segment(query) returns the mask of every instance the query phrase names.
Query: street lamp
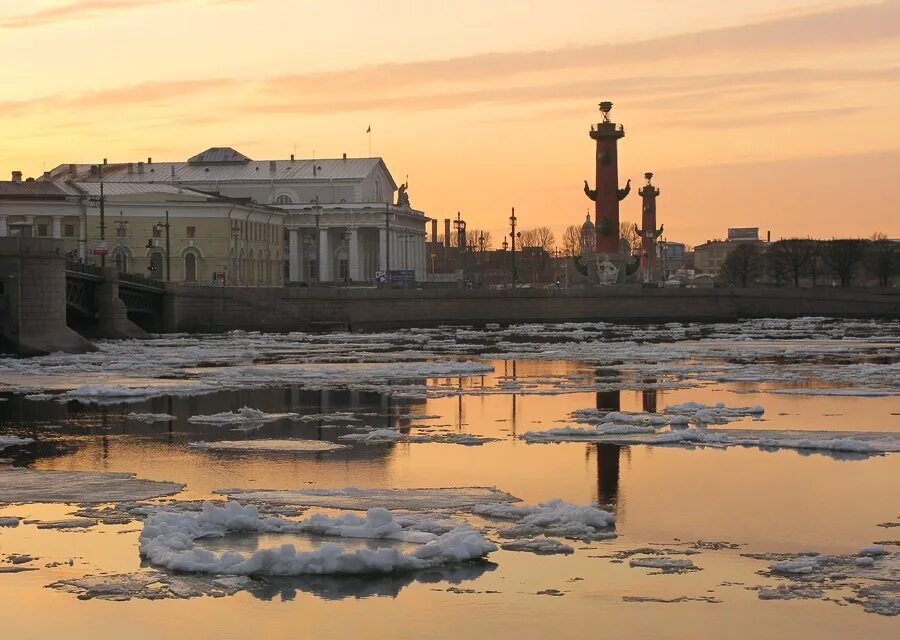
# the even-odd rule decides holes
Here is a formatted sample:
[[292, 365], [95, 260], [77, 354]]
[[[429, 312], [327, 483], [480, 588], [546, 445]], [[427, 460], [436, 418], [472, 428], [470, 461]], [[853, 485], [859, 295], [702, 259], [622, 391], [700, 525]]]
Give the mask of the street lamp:
[[512, 267], [512, 285], [515, 289], [517, 278], [517, 272], [515, 258], [515, 253], [516, 239], [517, 235], [516, 230], [517, 218], [515, 214], [515, 209], [513, 206], [511, 215], [509, 219], [511, 228], [510, 239], [511, 237]]
[[[170, 264], [170, 234], [169, 213], [167, 209], [165, 212], [165, 223], [157, 222], [157, 224], [153, 226], [154, 231], [160, 233], [165, 229], [166, 253], [165, 257], [166, 279], [167, 282], [171, 280]], [[147, 246], [148, 249], [154, 247], [153, 240], [152, 238], [148, 239]], [[151, 270], [153, 269], [152, 262], [151, 263]]]

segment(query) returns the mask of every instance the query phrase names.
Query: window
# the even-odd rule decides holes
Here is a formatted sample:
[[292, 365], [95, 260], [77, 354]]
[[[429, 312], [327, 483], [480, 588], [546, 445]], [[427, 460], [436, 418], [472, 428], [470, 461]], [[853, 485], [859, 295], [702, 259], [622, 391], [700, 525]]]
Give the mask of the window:
[[163, 257], [160, 252], [153, 252], [150, 256], [149, 277], [154, 279], [161, 280], [163, 279], [163, 268], [162, 270]]
[[277, 205], [288, 205], [293, 204], [293, 200], [289, 195], [285, 194], [279, 194], [275, 199], [274, 203]]
[[124, 249], [120, 247], [115, 250], [114, 259], [115, 257], [115, 265], [118, 272], [127, 272], [127, 255]]
[[119, 238], [124, 238], [126, 235], [126, 229], [124, 225], [118, 225], [116, 230], [118, 239]]
[[196, 237], [196, 227], [194, 226], [189, 226], [187, 227], [186, 228], [186, 237], [192, 239]]
[[347, 281], [349, 278], [349, 261], [345, 258], [339, 259], [339, 278], [344, 281]]
[[37, 234], [35, 234], [39, 237], [46, 237], [48, 234], [47, 229], [47, 225], [45, 224], [38, 224], [37, 227]]
[[68, 224], [64, 225], [64, 235], [67, 237], [73, 237], [75, 236], [74, 225], [72, 224]]
[[152, 230], [152, 237], [155, 238], [161, 238], [162, 236], [162, 229], [160, 225], [153, 225]]

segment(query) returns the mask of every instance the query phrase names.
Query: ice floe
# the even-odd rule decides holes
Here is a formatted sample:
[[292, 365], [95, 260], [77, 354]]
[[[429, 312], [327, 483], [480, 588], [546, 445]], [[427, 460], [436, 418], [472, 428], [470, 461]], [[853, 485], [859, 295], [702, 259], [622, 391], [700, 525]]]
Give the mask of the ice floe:
[[164, 422], [177, 420], [175, 416], [165, 413], [137, 413], [133, 412], [126, 415], [126, 418], [129, 420], [147, 423]]
[[338, 436], [338, 440], [349, 441], [362, 444], [407, 443], [438, 443], [477, 446], [490, 442], [496, 442], [498, 438], [493, 438], [464, 433], [436, 432], [416, 435], [406, 434], [394, 429], [374, 429], [365, 431]]
[[257, 409], [245, 406], [234, 412], [225, 412], [208, 415], [197, 415], [189, 417], [188, 421], [195, 424], [233, 424], [260, 423], [288, 419], [297, 418], [299, 414], [293, 413], [280, 413], [270, 414]]
[[[276, 548], [259, 550], [249, 555], [228, 551], [220, 554], [195, 546], [195, 540], [212, 536], [221, 537], [234, 532], [252, 533], [293, 532], [303, 525], [275, 518], [261, 518], [255, 506], [231, 503], [222, 508], [207, 505], [200, 514], [160, 512], [149, 517], [140, 536], [140, 555], [155, 567], [185, 572], [221, 575], [259, 575], [288, 576], [310, 574], [351, 574], [403, 572], [480, 559], [497, 548], [476, 530], [464, 525], [437, 536], [428, 533], [430, 540], [408, 553], [396, 547], [363, 548], [351, 551], [339, 544], [325, 543], [312, 551], [299, 551], [289, 543]], [[380, 511], [366, 515], [375, 522], [347, 524], [348, 531], [354, 538], [364, 527], [377, 539], [392, 538], [397, 535], [389, 513]], [[332, 524], [329, 530], [339, 534], [343, 532], [341, 525]]]
[[185, 485], [172, 482], [137, 479], [130, 473], [49, 471], [0, 467], [0, 502], [7, 503], [33, 502], [40, 503], [99, 503], [132, 500], [142, 500], [179, 493]]
[[354, 510], [365, 510], [375, 507], [384, 507], [391, 510], [399, 509], [414, 510], [452, 509], [466, 508], [487, 503], [507, 503], [520, 501], [516, 497], [492, 487], [414, 488], [405, 489], [365, 488], [350, 487], [335, 489], [260, 490], [236, 489], [219, 490], [215, 492], [243, 502], [308, 506]]
[[534, 537], [540, 535], [550, 535], [587, 541], [608, 539], [616, 537], [615, 526], [616, 519], [614, 515], [591, 505], [578, 505], [555, 499], [534, 506], [499, 503], [479, 504], [472, 508], [473, 513], [490, 518], [517, 521], [512, 526], [501, 528], [498, 533], [503, 537], [514, 538]]
[[294, 439], [258, 439], [252, 440], [197, 442], [191, 442], [188, 446], [193, 449], [205, 451], [220, 452], [257, 453], [318, 453], [335, 451], [347, 448], [347, 445], [318, 440]]
[[754, 558], [775, 560], [763, 574], [791, 582], [759, 588], [758, 595], [760, 599], [770, 600], [781, 599], [828, 599], [829, 594], [849, 590], [853, 595], [843, 595], [844, 601], [862, 606], [865, 612], [889, 616], [900, 615], [900, 553], [890, 552], [877, 545], [862, 548], [857, 555], [821, 555], [811, 552], [798, 555], [782, 554], [744, 554]]
[[575, 552], [573, 547], [553, 538], [542, 537], [520, 539], [501, 544], [501, 549], [512, 551], [522, 551], [529, 552], [541, 555], [564, 554], [571, 554]]
[[234, 594], [252, 586], [253, 582], [250, 578], [239, 576], [225, 576], [209, 578], [185, 575], [175, 575], [159, 571], [151, 570], [142, 572], [95, 575], [91, 575], [78, 578], [68, 578], [51, 583], [48, 587], [59, 591], [77, 594], [80, 600], [94, 599], [116, 601], [127, 601], [133, 598], [154, 600], [169, 599], [182, 599], [203, 596], [221, 597]]
[[702, 424], [722, 424], [748, 416], [760, 417], [765, 411], [762, 406], [743, 407], [728, 407], [723, 403], [718, 403], [714, 405], [709, 405], [697, 402], [687, 402], [679, 404], [665, 406], [665, 413], [676, 415], [687, 416], [691, 422]]
[[17, 517], [0, 517], [0, 527], [18, 527], [21, 518]]
[[97, 520], [86, 518], [72, 518], [63, 520], [49, 521], [26, 521], [25, 524], [35, 524], [38, 529], [56, 529], [60, 530], [71, 529], [85, 529], [97, 525]]
[[16, 446], [24, 446], [33, 443], [35, 439], [29, 438], [22, 438], [10, 436], [0, 436], [0, 451], [6, 448]]
[[682, 573], [699, 570], [692, 560], [685, 558], [653, 557], [647, 558], [634, 558], [629, 561], [630, 567], [658, 569], [660, 573]]

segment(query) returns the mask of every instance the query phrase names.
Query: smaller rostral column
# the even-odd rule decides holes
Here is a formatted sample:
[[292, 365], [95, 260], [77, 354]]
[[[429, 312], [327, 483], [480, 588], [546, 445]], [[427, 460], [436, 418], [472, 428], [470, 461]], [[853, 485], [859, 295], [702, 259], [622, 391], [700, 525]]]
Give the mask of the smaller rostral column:
[[648, 172], [644, 174], [647, 183], [638, 192], [642, 199], [642, 227], [637, 231], [642, 240], [641, 263], [642, 274], [645, 282], [656, 281], [659, 277], [657, 266], [657, 239], [663, 234], [663, 227], [656, 228], [656, 199], [660, 194], [660, 189], [652, 184], [653, 173]]
[[596, 127], [592, 126], [589, 135], [596, 143], [596, 176], [595, 189], [591, 189], [586, 180], [584, 187], [585, 193], [595, 204], [596, 253], [615, 257], [620, 253], [619, 232], [619, 202], [625, 198], [630, 191], [630, 180], [623, 190], [618, 187], [617, 141], [625, 136], [624, 126], [612, 122], [609, 115], [613, 104], [607, 100], [599, 104], [603, 119]]

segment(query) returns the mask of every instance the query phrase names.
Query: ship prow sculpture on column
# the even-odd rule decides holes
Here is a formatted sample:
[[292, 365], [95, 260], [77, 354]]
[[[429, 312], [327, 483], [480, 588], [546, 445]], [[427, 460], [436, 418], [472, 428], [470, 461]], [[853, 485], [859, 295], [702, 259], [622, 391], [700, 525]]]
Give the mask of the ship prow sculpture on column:
[[619, 203], [630, 194], [631, 186], [629, 179], [624, 188], [619, 188], [617, 142], [625, 135], [624, 127], [611, 121], [610, 116], [612, 102], [604, 101], [599, 106], [603, 120], [590, 128], [589, 136], [596, 141], [596, 165], [595, 188], [591, 188], [587, 180], [584, 184], [584, 192], [595, 204], [594, 236], [595, 240], [592, 247], [585, 246], [582, 258], [587, 265], [587, 275], [591, 284], [604, 285], [623, 283], [625, 279], [625, 267], [628, 257], [621, 252], [619, 232]]

